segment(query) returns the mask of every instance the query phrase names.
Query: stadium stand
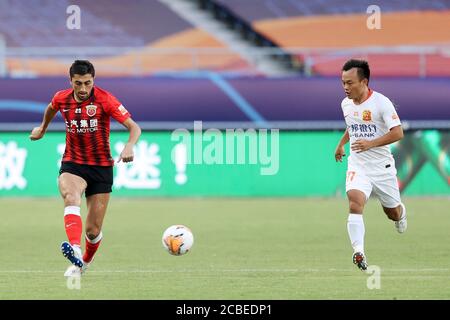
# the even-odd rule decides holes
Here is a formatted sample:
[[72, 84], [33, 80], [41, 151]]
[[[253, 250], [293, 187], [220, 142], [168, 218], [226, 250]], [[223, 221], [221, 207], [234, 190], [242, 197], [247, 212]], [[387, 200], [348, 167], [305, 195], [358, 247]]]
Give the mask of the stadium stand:
[[[206, 70], [244, 75], [260, 75], [249, 62], [211, 34], [197, 28], [180, 17], [159, 1], [130, 0], [125, 7], [120, 0], [76, 1], [82, 11], [82, 26], [80, 30], [66, 29], [67, 7], [73, 3], [67, 0], [36, 0], [31, 7], [28, 1], [0, 0], [0, 34], [6, 39], [6, 68], [10, 76], [53, 76], [64, 75], [67, 71], [67, 62], [76, 58], [89, 58], [97, 65], [100, 73], [106, 76], [143, 76], [157, 73]], [[310, 73], [318, 75], [338, 75], [341, 63], [350, 57], [369, 58], [373, 63], [373, 73], [382, 76], [450, 76], [450, 0], [414, 1], [377, 1], [383, 13], [381, 31], [358, 27], [367, 22], [366, 10], [371, 1], [316, 0], [307, 2], [295, 0], [215, 0], [246, 20], [259, 32], [296, 57], [295, 61], [305, 62]], [[73, 46], [84, 46], [80, 52], [74, 52]], [[43, 51], [35, 50], [39, 46]], [[55, 46], [62, 49], [54, 50]]]
[[354, 55], [374, 61], [374, 74], [390, 76], [450, 76], [450, 60], [448, 47], [450, 43], [450, 1], [443, 0], [429, 1], [377, 1], [382, 13], [382, 28], [378, 30], [357, 27], [366, 24], [367, 15], [366, 10], [373, 1], [347, 1], [335, 0], [331, 1], [265, 0], [242, 1], [236, 0], [216, 0], [251, 22], [255, 29], [273, 39], [283, 47], [305, 51], [299, 54], [301, 60], [307, 60], [312, 67], [312, 73], [323, 75], [336, 75], [343, 62]]
[[66, 10], [73, 2], [66, 0], [34, 0], [32, 7], [28, 1], [0, 0], [0, 12], [5, 13], [0, 20], [0, 33], [4, 34], [7, 45], [13, 47], [86, 46], [143, 46], [166, 36], [192, 28], [192, 26], [157, 1], [130, 0], [125, 7], [121, 1], [94, 1], [80, 0], [75, 3], [80, 7], [82, 18], [82, 24], [80, 30], [69, 30], [66, 26], [67, 17]]
[[[235, 71], [245, 72], [252, 69], [250, 65], [238, 55], [228, 49], [219, 41], [207, 33], [194, 27], [158, 1], [130, 0], [125, 7], [120, 0], [76, 1], [81, 11], [81, 28], [77, 30], [66, 29], [67, 7], [73, 3], [66, 0], [36, 0], [31, 7], [27, 1], [0, 0], [0, 32], [4, 37], [8, 48], [7, 67], [11, 76], [53, 76], [66, 74], [66, 62], [78, 58], [89, 58], [96, 64], [103, 75], [114, 76], [138, 76], [151, 74], [157, 72], [187, 70], [198, 70]], [[74, 52], [72, 47], [82, 46], [79, 52]], [[58, 50], [48, 49], [53, 47], [62, 48]], [[220, 50], [214, 52], [211, 48]]]
[[386, 0], [375, 1], [369, 0], [313, 0], [309, 1], [297, 0], [253, 0], [249, 1], [235, 0], [215, 0], [216, 2], [228, 7], [247, 20], [252, 22], [267, 19], [282, 19], [290, 17], [303, 16], [330, 15], [337, 15], [366, 12], [368, 7], [375, 4], [379, 6], [383, 12], [404, 11], [444, 10], [448, 10], [450, 6], [449, 0], [431, 0], [427, 1], [415, 0], [396, 0], [398, 1]]

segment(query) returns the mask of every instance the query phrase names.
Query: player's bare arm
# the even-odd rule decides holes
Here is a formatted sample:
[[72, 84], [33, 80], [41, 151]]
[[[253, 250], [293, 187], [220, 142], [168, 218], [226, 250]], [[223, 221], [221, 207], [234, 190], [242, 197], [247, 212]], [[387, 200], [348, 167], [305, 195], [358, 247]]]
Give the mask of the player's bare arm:
[[375, 147], [378, 147], [390, 144], [400, 140], [403, 138], [403, 130], [401, 125], [394, 127], [386, 134], [376, 139], [372, 140], [366, 140], [362, 139], [358, 140], [351, 144], [351, 149], [356, 152], [363, 152]]
[[29, 137], [32, 141], [41, 139], [44, 135], [46, 131], [48, 126], [57, 113], [58, 111], [52, 108], [51, 102], [47, 107], [45, 111], [42, 123], [39, 127], [34, 127]]
[[336, 148], [335, 153], [335, 158], [336, 162], [342, 162], [342, 159], [345, 155], [345, 151], [344, 147], [345, 145], [349, 140], [349, 138], [348, 129], [346, 129]]
[[122, 162], [132, 162], [134, 158], [134, 155], [133, 148], [139, 138], [141, 134], [141, 130], [138, 124], [135, 122], [130, 118], [129, 118], [123, 122], [123, 124], [129, 131], [129, 139], [123, 150], [120, 155], [118, 162], [122, 160], [124, 161]]

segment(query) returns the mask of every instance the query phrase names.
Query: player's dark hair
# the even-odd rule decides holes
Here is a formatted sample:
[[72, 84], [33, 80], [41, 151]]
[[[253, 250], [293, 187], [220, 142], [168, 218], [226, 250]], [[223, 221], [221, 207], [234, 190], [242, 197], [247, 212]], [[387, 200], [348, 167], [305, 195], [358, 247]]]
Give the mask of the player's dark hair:
[[360, 80], [363, 80], [365, 77], [369, 83], [370, 77], [370, 70], [368, 62], [364, 60], [350, 59], [343, 65], [342, 70], [343, 71], [347, 71], [353, 68], [357, 68], [357, 73]]
[[93, 64], [87, 60], [75, 60], [71, 66], [70, 69], [70, 78], [71, 78], [76, 74], [83, 75], [87, 74], [91, 74], [93, 78], [94, 76], [95, 78], [95, 70]]

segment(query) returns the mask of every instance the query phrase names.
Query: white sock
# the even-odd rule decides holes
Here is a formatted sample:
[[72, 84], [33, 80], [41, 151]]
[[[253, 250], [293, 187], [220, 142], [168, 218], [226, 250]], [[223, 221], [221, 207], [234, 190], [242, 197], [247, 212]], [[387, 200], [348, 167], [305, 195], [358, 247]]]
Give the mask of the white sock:
[[402, 207], [402, 211], [401, 215], [400, 220], [404, 218], [406, 214], [406, 208], [403, 203], [400, 203], [401, 209]]
[[347, 228], [349, 236], [354, 252], [360, 252], [364, 253], [364, 240], [365, 228], [362, 214], [354, 214], [350, 213], [348, 217]]
[[78, 257], [82, 257], [82, 251], [80, 246], [78, 245], [74, 245], [72, 246], [75, 252], [75, 253]]

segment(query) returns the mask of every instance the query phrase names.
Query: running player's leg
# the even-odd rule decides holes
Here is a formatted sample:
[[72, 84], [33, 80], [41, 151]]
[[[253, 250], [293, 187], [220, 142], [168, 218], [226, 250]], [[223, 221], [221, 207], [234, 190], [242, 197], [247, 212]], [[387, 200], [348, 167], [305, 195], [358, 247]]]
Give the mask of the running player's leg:
[[382, 206], [383, 210], [389, 219], [394, 221], [398, 221], [401, 219], [403, 211], [401, 204], [397, 205], [399, 206], [389, 207]]
[[91, 262], [101, 242], [102, 238], [102, 227], [110, 197], [110, 193], [97, 193], [87, 197], [87, 206], [88, 212], [87, 216], [85, 229], [86, 239], [86, 244], [85, 253], [83, 257], [83, 261], [87, 263]]
[[79, 176], [68, 172], [62, 172], [60, 175], [58, 180], [59, 190], [64, 202], [64, 217], [65, 229], [68, 240], [68, 242], [63, 242], [61, 249], [65, 257], [69, 259], [71, 263], [80, 267], [82, 263], [80, 260], [82, 255], [80, 246], [82, 230], [82, 221], [80, 213], [81, 198], [83, 193], [87, 186], [87, 184], [85, 180]]
[[113, 168], [109, 167], [91, 166], [89, 169], [89, 175], [91, 182], [85, 192], [87, 203], [88, 214], [87, 214], [85, 230], [86, 238], [85, 237], [86, 242], [85, 253], [83, 257], [85, 264], [83, 267], [82, 271], [84, 271], [92, 261], [97, 250], [100, 245], [102, 238], [102, 227], [107, 208], [112, 190], [113, 180]]
[[401, 233], [405, 232], [407, 227], [406, 209], [404, 205], [401, 201], [400, 193], [397, 180], [394, 172], [392, 173], [387, 173], [374, 179], [374, 192], [380, 200], [383, 210], [389, 219], [393, 220], [395, 222], [395, 226], [398, 232]]
[[350, 169], [347, 173], [346, 188], [349, 205], [349, 213], [347, 223], [347, 229], [353, 250], [353, 263], [357, 265], [362, 270], [367, 270], [367, 265], [364, 253], [364, 240], [365, 228], [363, 218], [363, 213], [364, 207], [370, 195], [372, 188], [370, 181], [360, 170], [357, 171]]

